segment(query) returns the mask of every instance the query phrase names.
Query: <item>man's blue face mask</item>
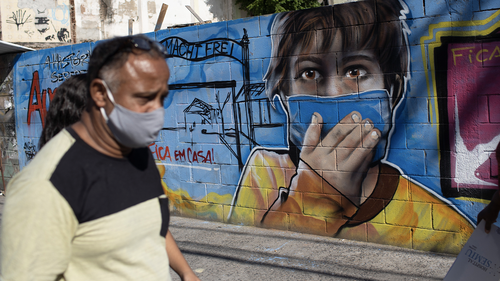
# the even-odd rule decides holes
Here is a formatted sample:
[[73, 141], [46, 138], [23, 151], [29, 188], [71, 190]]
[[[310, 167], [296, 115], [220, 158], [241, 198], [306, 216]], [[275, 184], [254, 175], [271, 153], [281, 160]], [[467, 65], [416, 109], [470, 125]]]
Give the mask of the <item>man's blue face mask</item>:
[[322, 116], [323, 120], [321, 135], [322, 140], [334, 126], [347, 115], [353, 111], [357, 111], [361, 114], [363, 119], [369, 118], [375, 127], [380, 130], [381, 134], [380, 140], [376, 147], [375, 155], [372, 162], [376, 162], [384, 157], [388, 134], [391, 127], [391, 112], [390, 98], [387, 90], [373, 90], [365, 92], [333, 97], [308, 96], [304, 95], [292, 96], [287, 98], [289, 116], [288, 129], [291, 142], [301, 149], [305, 134], [310, 124], [313, 113], [316, 112]]

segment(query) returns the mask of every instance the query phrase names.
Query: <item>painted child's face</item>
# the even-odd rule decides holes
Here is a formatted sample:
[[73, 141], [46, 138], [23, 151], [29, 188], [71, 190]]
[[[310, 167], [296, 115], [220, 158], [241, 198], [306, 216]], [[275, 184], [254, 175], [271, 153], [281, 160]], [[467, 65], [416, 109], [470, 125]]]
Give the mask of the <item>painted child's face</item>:
[[290, 76], [288, 81], [290, 82], [289, 92], [284, 94], [288, 96], [303, 95], [332, 96], [337, 96], [367, 91], [374, 89], [384, 89], [384, 79], [382, 71], [373, 50], [342, 50], [342, 41], [340, 32], [337, 32], [329, 49], [321, 53], [317, 50], [317, 46], [321, 46], [324, 37], [322, 32], [317, 32], [315, 46], [311, 46], [307, 49], [298, 46], [290, 60]]
[[380, 138], [371, 161], [376, 162], [384, 156], [387, 136], [390, 129], [391, 117], [390, 97], [389, 92], [385, 89], [384, 76], [376, 56], [373, 50], [342, 50], [342, 41], [340, 32], [336, 33], [328, 49], [318, 53], [316, 46], [321, 46], [324, 40], [322, 32], [318, 31], [315, 39], [316, 44], [305, 48], [298, 46], [289, 61], [289, 93], [282, 93], [285, 97], [285, 106], [288, 112], [288, 131], [290, 141], [301, 149], [304, 142], [309, 123], [314, 112], [321, 114], [323, 121], [321, 132], [321, 139], [324, 139], [343, 118], [355, 111], [380, 131]]

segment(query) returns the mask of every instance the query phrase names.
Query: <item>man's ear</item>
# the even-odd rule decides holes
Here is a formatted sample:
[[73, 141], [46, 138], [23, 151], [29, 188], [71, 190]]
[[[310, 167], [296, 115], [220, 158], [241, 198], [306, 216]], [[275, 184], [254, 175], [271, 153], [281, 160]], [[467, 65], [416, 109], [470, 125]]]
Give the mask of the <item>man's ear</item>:
[[102, 79], [97, 78], [92, 81], [91, 81], [89, 90], [90, 92], [90, 96], [92, 100], [98, 108], [104, 107], [108, 101], [108, 100], [105, 87]]

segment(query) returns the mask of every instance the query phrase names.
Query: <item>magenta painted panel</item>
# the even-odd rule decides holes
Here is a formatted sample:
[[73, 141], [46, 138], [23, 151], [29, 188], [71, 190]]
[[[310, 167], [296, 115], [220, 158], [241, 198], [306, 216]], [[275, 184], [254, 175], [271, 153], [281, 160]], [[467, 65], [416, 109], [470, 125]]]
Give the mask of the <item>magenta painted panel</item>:
[[493, 95], [489, 97], [489, 118], [490, 122], [495, 123], [500, 123], [500, 94], [496, 94], [498, 95]]
[[491, 153], [497, 145], [500, 134], [499, 111], [493, 106], [500, 103], [500, 80], [498, 76], [500, 72], [500, 41], [484, 43], [452, 43], [448, 45], [447, 79], [448, 91], [448, 98], [447, 109], [450, 128], [449, 132], [450, 150], [457, 153], [451, 153], [450, 163], [452, 188], [496, 189], [497, 179], [491, 177], [495, 175], [491, 159], [496, 156]]

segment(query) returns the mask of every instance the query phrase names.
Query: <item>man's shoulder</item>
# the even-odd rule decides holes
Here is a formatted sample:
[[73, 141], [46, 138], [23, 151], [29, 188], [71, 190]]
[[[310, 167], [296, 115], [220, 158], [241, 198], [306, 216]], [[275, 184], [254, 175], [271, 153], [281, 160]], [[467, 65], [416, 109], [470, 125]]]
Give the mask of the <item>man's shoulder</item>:
[[85, 143], [80, 139], [75, 144], [65, 155], [52, 175], [50, 180], [53, 185], [66, 200], [72, 208], [80, 223], [88, 222], [111, 215], [163, 194], [160, 176], [148, 148], [135, 149], [125, 158], [116, 158], [102, 154]]
[[49, 179], [61, 160], [72, 146], [75, 142], [75, 138], [67, 131], [63, 130], [47, 143], [23, 169], [19, 174], [23, 177], [24, 176], [31, 178], [42, 179]]
[[56, 158], [54, 170], [51, 175], [51, 179], [55, 176], [64, 176], [70, 178], [83, 169], [91, 170], [96, 160], [97, 151], [84, 143], [84, 141], [79, 138], [73, 130], [64, 130], [47, 144], [47, 151], [44, 151], [44, 158]]
[[55, 190], [54, 186], [50, 180], [57, 167], [61, 160], [74, 143], [74, 138], [67, 132], [63, 130], [44, 146], [35, 156], [9, 183], [7, 188], [7, 192], [11, 197], [14, 196], [19, 200], [28, 202], [32, 202], [34, 196], [41, 200], [58, 200], [62, 198]]

